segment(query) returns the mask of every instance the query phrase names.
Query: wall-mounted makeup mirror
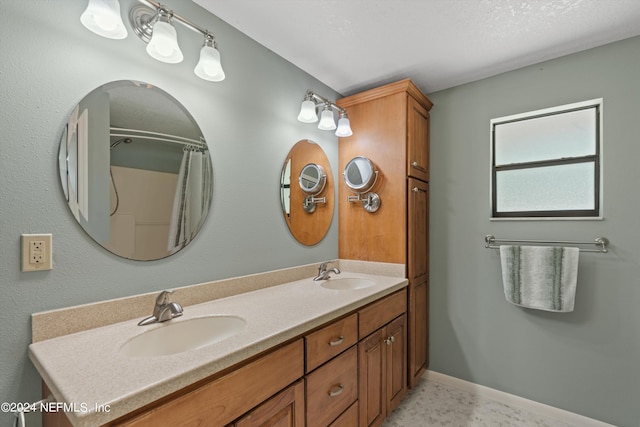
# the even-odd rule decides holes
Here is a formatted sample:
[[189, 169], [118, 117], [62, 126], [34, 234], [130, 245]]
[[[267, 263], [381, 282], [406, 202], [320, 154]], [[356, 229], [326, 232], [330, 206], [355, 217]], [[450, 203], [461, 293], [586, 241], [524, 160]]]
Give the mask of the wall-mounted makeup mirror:
[[203, 225], [209, 210], [212, 194], [212, 165], [207, 144], [198, 125], [188, 111], [172, 96], [151, 84], [134, 81], [115, 81], [96, 88], [81, 100], [71, 113], [61, 137], [58, 162], [63, 193], [73, 215], [85, 231], [104, 248], [121, 257], [137, 260], [155, 260], [174, 254], [190, 243]]
[[299, 185], [302, 191], [307, 194], [303, 204], [303, 209], [309, 213], [313, 213], [316, 209], [318, 203], [326, 203], [326, 197], [315, 197], [320, 195], [324, 189], [326, 182], [326, 174], [323, 167], [315, 163], [309, 163], [303, 167], [299, 175], [298, 180]]
[[[281, 201], [284, 218], [291, 233], [299, 242], [305, 245], [314, 245], [320, 242], [328, 231], [332, 220], [334, 208], [334, 188], [331, 177], [331, 168], [325, 153], [319, 145], [309, 140], [301, 140], [296, 143], [288, 154], [283, 166], [280, 183], [281, 193]], [[297, 180], [297, 185], [290, 184]]]
[[374, 212], [379, 209], [381, 202], [380, 197], [375, 193], [370, 191], [374, 186], [377, 180], [378, 172], [370, 159], [362, 156], [357, 156], [350, 160], [346, 166], [343, 175], [345, 184], [350, 190], [356, 194], [355, 196], [348, 196], [347, 199], [350, 202], [361, 202], [364, 208], [368, 212]]

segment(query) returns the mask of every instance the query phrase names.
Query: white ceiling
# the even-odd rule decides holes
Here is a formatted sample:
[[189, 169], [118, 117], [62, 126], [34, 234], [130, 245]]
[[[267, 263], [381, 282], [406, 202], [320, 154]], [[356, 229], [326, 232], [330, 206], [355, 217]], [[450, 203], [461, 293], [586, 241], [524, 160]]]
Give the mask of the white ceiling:
[[192, 0], [226, 22], [310, 74], [344, 96], [383, 84], [409, 77], [425, 92], [429, 93], [640, 34], [640, 0], [231, 0]]

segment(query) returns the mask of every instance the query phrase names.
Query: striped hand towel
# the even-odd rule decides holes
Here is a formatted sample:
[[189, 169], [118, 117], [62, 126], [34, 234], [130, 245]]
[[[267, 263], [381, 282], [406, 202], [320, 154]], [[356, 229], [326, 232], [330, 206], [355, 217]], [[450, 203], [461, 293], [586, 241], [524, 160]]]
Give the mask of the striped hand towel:
[[500, 252], [505, 297], [508, 301], [519, 306], [549, 311], [562, 312], [573, 312], [575, 297], [579, 249], [572, 247], [553, 247], [517, 246], [501, 245]]

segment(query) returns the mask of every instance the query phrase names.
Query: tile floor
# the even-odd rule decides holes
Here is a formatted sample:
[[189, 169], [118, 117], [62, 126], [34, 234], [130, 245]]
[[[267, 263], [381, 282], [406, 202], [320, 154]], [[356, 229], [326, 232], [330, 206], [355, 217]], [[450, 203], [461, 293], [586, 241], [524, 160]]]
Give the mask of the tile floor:
[[418, 386], [411, 390], [400, 405], [385, 421], [382, 427], [419, 427], [436, 426], [459, 427], [577, 427], [557, 420], [546, 418], [540, 415], [495, 401], [484, 398], [480, 398], [468, 392], [432, 380], [428, 381], [423, 377]]

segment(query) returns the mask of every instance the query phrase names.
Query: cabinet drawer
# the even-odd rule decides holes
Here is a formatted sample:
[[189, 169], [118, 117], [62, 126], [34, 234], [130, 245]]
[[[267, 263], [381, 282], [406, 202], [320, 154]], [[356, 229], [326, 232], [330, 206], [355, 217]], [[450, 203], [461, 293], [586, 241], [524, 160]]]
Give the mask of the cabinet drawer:
[[366, 307], [359, 312], [359, 334], [360, 340], [400, 315], [406, 312], [407, 300], [406, 288], [388, 296]]
[[330, 362], [317, 369], [306, 377], [307, 417], [307, 427], [325, 427], [335, 419], [350, 406], [357, 398], [358, 385], [357, 378], [357, 347], [354, 346]]
[[346, 318], [335, 322], [317, 331], [310, 334], [305, 337], [306, 347], [306, 373], [311, 371], [353, 345], [358, 341], [357, 313]]
[[329, 427], [354, 427], [358, 425], [358, 401], [351, 405], [343, 414], [332, 423], [331, 423]]

